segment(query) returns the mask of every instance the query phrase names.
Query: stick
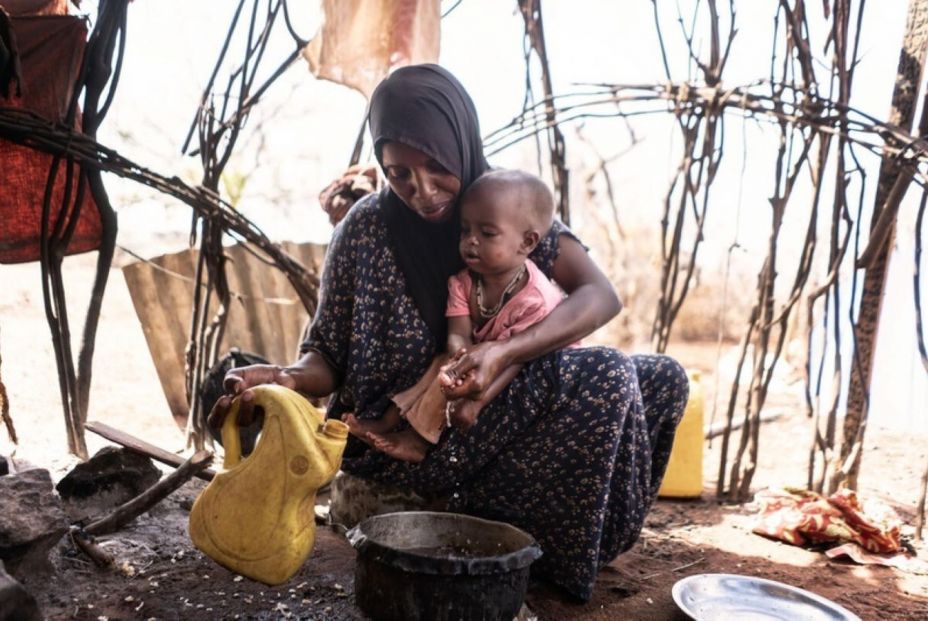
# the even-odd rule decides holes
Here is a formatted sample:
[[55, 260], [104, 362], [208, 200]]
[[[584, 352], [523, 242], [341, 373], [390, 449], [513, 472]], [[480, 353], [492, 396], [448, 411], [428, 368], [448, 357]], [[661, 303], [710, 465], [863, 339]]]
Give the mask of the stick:
[[[704, 439], [710, 439], [722, 435], [725, 431], [727, 424], [725, 423], [719, 423], [706, 429]], [[780, 418], [784, 412], [780, 411], [775, 411], [771, 412], [765, 413], [760, 416], [760, 423], [766, 423]], [[732, 431], [740, 428], [744, 425], [743, 421], [733, 421], [731, 427]]]
[[[85, 428], [99, 435], [124, 447], [168, 465], [179, 467], [184, 463], [184, 459], [180, 456], [149, 443], [99, 421], [91, 421], [86, 424]], [[208, 467], [197, 471], [193, 476], [210, 482], [217, 472]]]
[[0, 381], [0, 419], [5, 427], [9, 438], [12, 443], [17, 444], [18, 440], [13, 421], [9, 412], [9, 401], [6, 389], [1, 379]]
[[108, 516], [94, 522], [85, 527], [85, 532], [91, 535], [98, 535], [111, 533], [116, 531], [152, 507], [181, 486], [212, 461], [213, 455], [210, 451], [198, 451], [183, 463], [179, 468], [162, 479], [138, 496], [120, 506]]
[[70, 538], [73, 544], [83, 552], [99, 567], [111, 567], [114, 563], [113, 557], [99, 547], [88, 533], [76, 526], [72, 526], [69, 532]]
[[[705, 561], [705, 557], [701, 557], [694, 561], [674, 568], [670, 570], [670, 573], [678, 572], [689, 568], [701, 563]], [[667, 573], [664, 571], [660, 571], [648, 575], [641, 578], [642, 581], [651, 579], [664, 573]]]

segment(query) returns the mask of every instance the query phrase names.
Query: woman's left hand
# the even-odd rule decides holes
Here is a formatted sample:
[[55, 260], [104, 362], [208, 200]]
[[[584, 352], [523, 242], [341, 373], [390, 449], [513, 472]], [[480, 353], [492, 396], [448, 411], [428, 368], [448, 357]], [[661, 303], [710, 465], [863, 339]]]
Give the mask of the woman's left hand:
[[330, 223], [334, 226], [340, 222], [354, 203], [365, 195], [375, 192], [378, 184], [377, 169], [374, 165], [352, 165], [339, 178], [332, 181], [319, 195], [319, 201], [322, 208], [329, 216]]
[[444, 386], [444, 392], [449, 400], [464, 398], [479, 400], [495, 378], [505, 368], [510, 364], [503, 341], [488, 341], [468, 347], [443, 369], [458, 379], [455, 386]]

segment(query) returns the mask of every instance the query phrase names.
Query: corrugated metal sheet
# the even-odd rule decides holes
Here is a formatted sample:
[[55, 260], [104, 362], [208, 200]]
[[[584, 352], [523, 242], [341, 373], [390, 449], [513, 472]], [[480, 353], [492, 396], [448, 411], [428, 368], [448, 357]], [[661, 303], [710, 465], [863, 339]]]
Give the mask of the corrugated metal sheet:
[[[193, 279], [199, 252], [193, 249], [129, 264], [122, 269], [171, 413], [179, 424], [184, 425], [189, 409], [185, 393], [184, 354], [188, 340], [193, 304]], [[257, 354], [275, 363], [286, 364], [294, 360], [308, 315], [283, 272], [265, 263], [241, 244], [224, 249], [229, 259], [227, 273], [233, 298], [230, 303], [227, 325], [220, 352], [224, 353], [232, 347]], [[282, 248], [309, 269], [321, 273], [325, 245], [284, 242]], [[214, 299], [210, 311], [216, 308]]]

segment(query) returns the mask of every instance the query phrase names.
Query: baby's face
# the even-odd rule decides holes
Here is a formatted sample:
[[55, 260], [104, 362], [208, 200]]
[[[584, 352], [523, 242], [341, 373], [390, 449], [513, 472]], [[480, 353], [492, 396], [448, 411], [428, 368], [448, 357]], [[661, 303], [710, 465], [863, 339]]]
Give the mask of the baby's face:
[[518, 193], [504, 192], [481, 191], [467, 195], [461, 205], [461, 235], [459, 249], [462, 257], [470, 269], [481, 274], [503, 274], [519, 266], [525, 259], [530, 249], [526, 245], [526, 235], [527, 225], [515, 198]]

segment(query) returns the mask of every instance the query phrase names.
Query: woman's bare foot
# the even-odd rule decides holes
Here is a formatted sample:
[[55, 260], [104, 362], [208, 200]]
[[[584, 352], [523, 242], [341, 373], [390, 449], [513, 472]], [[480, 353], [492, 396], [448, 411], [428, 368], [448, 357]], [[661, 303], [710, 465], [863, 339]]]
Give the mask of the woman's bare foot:
[[383, 434], [392, 430], [399, 424], [401, 419], [397, 410], [393, 416], [393, 409], [391, 408], [384, 413], [384, 416], [378, 419], [359, 419], [353, 414], [349, 413], [344, 415], [343, 420], [348, 427], [349, 433], [368, 444], [374, 446], [368, 435], [369, 433], [379, 434]]
[[381, 434], [371, 432], [367, 435], [369, 442], [378, 450], [398, 460], [416, 463], [421, 462], [425, 457], [430, 444], [411, 428], [404, 430]]

